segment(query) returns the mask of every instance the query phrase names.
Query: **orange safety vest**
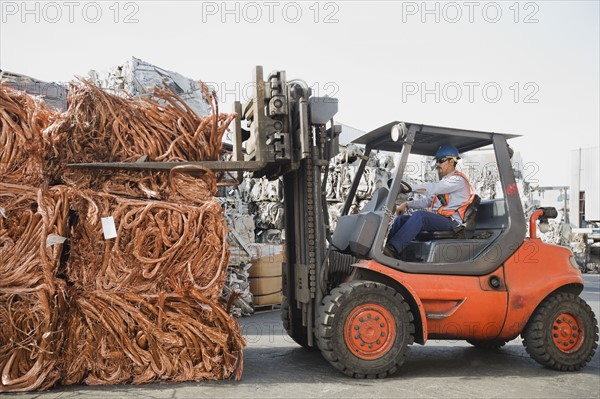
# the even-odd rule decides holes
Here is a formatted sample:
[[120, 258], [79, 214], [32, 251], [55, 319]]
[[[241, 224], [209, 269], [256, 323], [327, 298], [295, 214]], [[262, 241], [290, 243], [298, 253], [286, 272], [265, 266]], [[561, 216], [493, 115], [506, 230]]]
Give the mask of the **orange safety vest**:
[[[440, 198], [442, 205], [437, 209], [437, 213], [441, 215], [446, 217], [450, 217], [457, 212], [463, 222], [466, 210], [473, 201], [476, 194], [473, 187], [470, 183], [467, 177], [462, 173], [458, 171], [453, 172], [459, 176], [465, 179], [469, 186], [470, 194], [468, 199], [464, 202], [463, 202], [459, 208], [455, 210], [449, 209], [445, 209], [447, 205], [450, 201], [450, 194], [444, 194], [442, 198]], [[438, 196], [434, 196], [430, 206], [430, 211], [432, 212]]]

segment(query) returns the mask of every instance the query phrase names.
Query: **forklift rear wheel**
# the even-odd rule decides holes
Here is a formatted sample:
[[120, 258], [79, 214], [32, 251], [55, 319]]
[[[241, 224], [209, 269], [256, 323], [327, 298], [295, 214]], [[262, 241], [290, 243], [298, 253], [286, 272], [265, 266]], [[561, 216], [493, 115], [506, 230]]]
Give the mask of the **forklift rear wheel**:
[[468, 339], [467, 342], [472, 345], [476, 347], [481, 349], [492, 350], [498, 349], [504, 346], [507, 342], [507, 341], [500, 339], [482, 340]]
[[570, 293], [554, 293], [548, 297], [540, 304], [531, 317], [522, 334], [526, 350], [534, 360], [547, 367], [562, 371], [576, 371], [585, 366], [592, 358], [598, 345], [598, 326], [593, 312], [589, 305], [579, 297]]
[[317, 341], [323, 355], [332, 365], [347, 375], [357, 378], [383, 378], [396, 372], [405, 360], [409, 345], [414, 342], [414, 319], [409, 307], [400, 293], [383, 284], [367, 281], [354, 281], [349, 283], [345, 283], [332, 290], [331, 294], [323, 299], [323, 303], [318, 310], [318, 328]]

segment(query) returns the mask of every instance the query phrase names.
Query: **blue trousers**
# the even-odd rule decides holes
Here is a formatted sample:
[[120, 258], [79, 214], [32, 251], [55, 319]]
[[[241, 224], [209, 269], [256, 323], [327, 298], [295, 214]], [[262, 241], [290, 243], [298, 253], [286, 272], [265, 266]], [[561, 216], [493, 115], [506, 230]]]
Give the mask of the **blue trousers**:
[[391, 244], [400, 254], [409, 244], [422, 230], [429, 231], [439, 231], [452, 230], [454, 226], [450, 219], [438, 214], [428, 211], [417, 211], [411, 215], [401, 215], [396, 217], [388, 235], [387, 243]]

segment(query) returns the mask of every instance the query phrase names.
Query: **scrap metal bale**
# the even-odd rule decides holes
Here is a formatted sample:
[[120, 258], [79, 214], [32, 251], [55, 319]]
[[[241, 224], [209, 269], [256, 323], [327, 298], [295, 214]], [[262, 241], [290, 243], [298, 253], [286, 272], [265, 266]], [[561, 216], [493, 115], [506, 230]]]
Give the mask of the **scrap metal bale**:
[[47, 129], [46, 133], [53, 143], [53, 151], [51, 155], [52, 174], [57, 181], [84, 186], [91, 175], [80, 171], [66, 171], [65, 166], [69, 163], [114, 162], [134, 162], [143, 157], [146, 161], [170, 162], [218, 160], [221, 153], [222, 136], [235, 115], [219, 114], [216, 95], [210, 96], [205, 86], [206, 96], [212, 99], [211, 107], [213, 112], [212, 116], [197, 116], [171, 88], [157, 89], [152, 93], [153, 98], [160, 99], [161, 103], [148, 98], [124, 98], [108, 93], [84, 80], [81, 85], [73, 85], [69, 93], [69, 110]]
[[31, 288], [44, 285], [47, 290], [53, 292], [53, 282], [56, 275], [61, 255], [67, 227], [68, 209], [65, 187], [56, 186], [45, 190], [27, 186], [4, 183], [0, 183], [0, 260], [0, 294], [4, 291], [19, 288]]
[[64, 299], [61, 289], [55, 290], [53, 295], [45, 288], [15, 288], [0, 288], [0, 323], [2, 327], [0, 331], [0, 367], [2, 371], [2, 378], [0, 382], [0, 392], [18, 392], [49, 389], [56, 384], [60, 377], [60, 373], [57, 367], [60, 357], [61, 348], [64, 343], [64, 319], [58, 317], [64, 312]]
[[[170, 172], [93, 172], [66, 169], [67, 162], [133, 161], [142, 156], [155, 161], [217, 160], [221, 151], [221, 137], [234, 115], [219, 115], [215, 96], [210, 117], [199, 117], [184, 105], [173, 91], [158, 90], [154, 93], [164, 104], [145, 99], [130, 100], [114, 97], [86, 83], [71, 92], [69, 110], [42, 133], [47, 120], [34, 113], [45, 110], [26, 96], [21, 104], [15, 103], [18, 94], [4, 95], [15, 109], [0, 109], [2, 151], [0, 155], [0, 316], [0, 367], [3, 371], [0, 391], [26, 391], [49, 388], [57, 383], [111, 384], [124, 382], [175, 381], [241, 378], [243, 341], [236, 323], [223, 309], [221, 295], [228, 264], [227, 231], [220, 204], [214, 199], [217, 182], [213, 173], [200, 167], [192, 171], [176, 168]], [[22, 137], [31, 138], [25, 145]]]
[[12, 88], [5, 84], [0, 84], [0, 141], [0, 182], [6, 183], [21, 184], [36, 186], [46, 183], [44, 156], [49, 147], [49, 143], [43, 138], [42, 131], [55, 119], [56, 115], [54, 111], [46, 106], [44, 102], [33, 98], [26, 93]]
[[56, 367], [64, 341], [63, 332], [64, 318], [60, 317], [66, 308], [64, 293], [65, 282], [56, 277], [62, 250], [68, 212], [64, 187], [54, 187], [46, 189], [0, 182], [0, 327], [0, 368], [2, 372], [0, 392], [17, 392], [48, 389], [58, 381], [60, 373]]
[[107, 71], [90, 70], [88, 74], [89, 78], [96, 85], [104, 90], [123, 96], [146, 96], [151, 95], [153, 87], [165, 85], [171, 87], [184, 99], [185, 103], [199, 115], [209, 115], [211, 111], [209, 100], [202, 92], [201, 84], [176, 72], [167, 70], [137, 58], [133, 57], [120, 65], [112, 67]]
[[117, 292], [74, 290], [70, 292], [72, 307], [69, 314], [62, 380], [63, 384], [84, 383], [94, 385], [129, 383], [139, 384], [154, 381], [193, 381], [235, 378], [240, 379], [242, 368], [242, 348], [245, 344], [235, 320], [213, 301], [206, 298], [197, 289], [179, 293], [161, 293], [154, 295], [138, 294], [131, 292]]
[[0, 72], [0, 82], [17, 90], [23, 91], [36, 98], [43, 100], [45, 104], [59, 111], [64, 111], [67, 107], [66, 99], [67, 95], [67, 88], [64, 84], [52, 82], [44, 82], [28, 76], [10, 72], [5, 70]]
[[217, 181], [214, 173], [202, 167], [187, 167], [183, 171], [182, 167], [175, 167], [170, 172], [162, 171], [107, 170], [96, 170], [83, 172], [79, 170], [66, 170], [64, 176], [77, 176], [75, 180], [69, 179], [70, 183], [76, 182], [75, 186], [87, 188], [100, 192], [125, 197], [143, 199], [151, 199], [191, 205], [201, 205], [205, 202], [212, 199], [217, 192]]
[[[160, 201], [142, 201], [85, 190], [71, 189], [69, 196], [74, 216], [70, 234], [71, 240], [70, 253], [65, 265], [64, 274], [71, 284], [89, 290], [113, 290], [152, 294], [196, 288], [207, 298], [215, 301], [219, 298], [225, 277], [229, 255], [226, 242], [227, 232], [220, 204], [214, 199], [207, 200], [200, 207]], [[114, 235], [108, 235], [111, 226], [114, 226]]]

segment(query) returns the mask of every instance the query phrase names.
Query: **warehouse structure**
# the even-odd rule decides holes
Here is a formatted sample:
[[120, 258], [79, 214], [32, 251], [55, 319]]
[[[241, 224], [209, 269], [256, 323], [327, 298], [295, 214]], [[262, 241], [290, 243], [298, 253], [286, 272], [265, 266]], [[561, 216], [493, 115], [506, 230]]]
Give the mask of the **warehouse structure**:
[[600, 169], [598, 163], [600, 156], [600, 147], [572, 149], [571, 157], [570, 206], [571, 224], [576, 227], [591, 227], [600, 222]]

